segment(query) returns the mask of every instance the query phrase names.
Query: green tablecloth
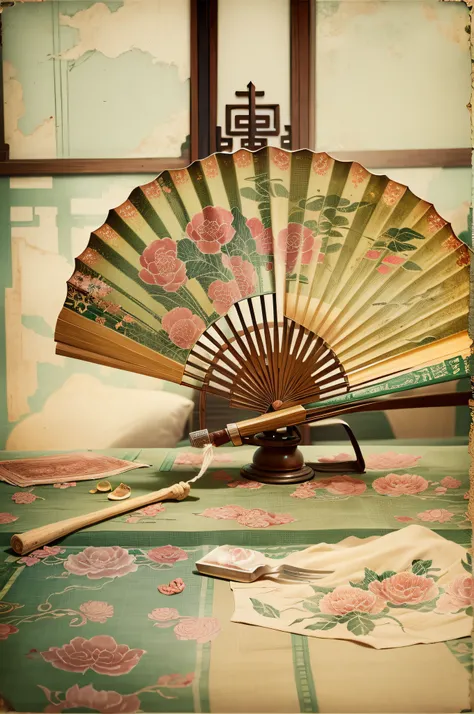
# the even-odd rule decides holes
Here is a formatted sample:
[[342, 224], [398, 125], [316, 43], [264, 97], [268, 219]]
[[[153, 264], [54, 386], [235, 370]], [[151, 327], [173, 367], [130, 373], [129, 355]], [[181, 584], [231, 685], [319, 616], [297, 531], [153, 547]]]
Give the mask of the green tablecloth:
[[[320, 475], [308, 486], [262, 486], [239, 479], [238, 467], [249, 459], [249, 449], [222, 449], [209, 473], [192, 488], [191, 498], [110, 520], [66, 538], [60, 545], [20, 559], [8, 549], [10, 534], [109, 505], [105, 495], [89, 495], [90, 481], [66, 488], [36, 487], [25, 504], [15, 493], [26, 492], [1, 483], [0, 543], [3, 547], [0, 568], [0, 693], [17, 711], [184, 712], [307, 712], [311, 711], [435, 712], [458, 711], [468, 708], [468, 681], [471, 664], [470, 640], [377, 651], [348, 642], [312, 639], [231, 623], [232, 598], [228, 584], [199, 576], [194, 571], [194, 562], [216, 544], [231, 543], [261, 548], [270, 557], [281, 558], [291, 551], [319, 541], [337, 542], [348, 535], [381, 535], [411, 523], [422, 523], [469, 548], [471, 524], [467, 521], [468, 457], [466, 446], [380, 445], [363, 449], [371, 468], [365, 475], [336, 476]], [[195, 475], [197, 467], [178, 464], [186, 450], [121, 450], [106, 452], [154, 466], [123, 475], [136, 496]], [[337, 454], [340, 446], [304, 448], [307, 462]], [[182, 578], [186, 590], [170, 598], [156, 589], [176, 578]], [[3, 452], [4, 459], [26, 456]]]

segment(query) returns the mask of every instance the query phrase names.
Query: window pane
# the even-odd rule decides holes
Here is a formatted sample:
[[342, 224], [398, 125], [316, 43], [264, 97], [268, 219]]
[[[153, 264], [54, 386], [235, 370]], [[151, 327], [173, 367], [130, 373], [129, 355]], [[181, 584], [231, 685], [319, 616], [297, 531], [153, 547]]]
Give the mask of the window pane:
[[[222, 127], [222, 135], [225, 136], [225, 105], [230, 104], [245, 104], [245, 98], [236, 98], [235, 91], [246, 90], [248, 82], [253, 82], [257, 91], [265, 91], [265, 96], [256, 100], [260, 103], [280, 105], [281, 134], [285, 134], [284, 126], [290, 124], [290, 0], [220, 0], [218, 14], [218, 125]], [[269, 137], [268, 144], [280, 146], [280, 137]], [[237, 136], [234, 140], [234, 149], [240, 148], [240, 140]]]
[[470, 100], [470, 67], [469, 36], [465, 29], [469, 22], [469, 10], [463, 2], [447, 2], [411, 0], [389, 0], [374, 2], [316, 0], [316, 128], [316, 143], [318, 150], [337, 151], [408, 149], [465, 148], [470, 146], [469, 112], [466, 106]]
[[71, 0], [50, 0], [46, 2], [19, 4], [3, 12], [3, 37], [6, 138], [12, 159], [68, 157], [86, 158], [127, 157], [175, 157], [181, 155], [181, 148], [189, 133], [190, 19], [189, 0], [134, 0], [99, 2]]

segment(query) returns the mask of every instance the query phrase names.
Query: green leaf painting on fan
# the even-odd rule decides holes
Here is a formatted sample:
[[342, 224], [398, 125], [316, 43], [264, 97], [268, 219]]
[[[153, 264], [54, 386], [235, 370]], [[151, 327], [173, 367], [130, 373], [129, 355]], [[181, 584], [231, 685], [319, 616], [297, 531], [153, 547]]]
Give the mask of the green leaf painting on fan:
[[469, 280], [469, 251], [431, 204], [416, 197], [408, 188], [383, 176], [373, 175], [358, 164], [338, 162], [327, 155], [304, 150], [291, 153], [270, 147], [253, 152], [220, 153], [182, 169], [163, 172], [156, 180], [135, 189], [128, 200], [109, 212], [106, 222], [92, 233], [88, 246], [78, 258], [56, 332], [59, 353], [206, 389], [238, 406], [264, 413], [277, 401], [282, 407], [310, 403], [353, 402], [383, 384], [386, 390], [418, 386], [421, 373], [425, 384], [456, 377], [444, 365], [466, 360], [469, 350], [467, 331]]

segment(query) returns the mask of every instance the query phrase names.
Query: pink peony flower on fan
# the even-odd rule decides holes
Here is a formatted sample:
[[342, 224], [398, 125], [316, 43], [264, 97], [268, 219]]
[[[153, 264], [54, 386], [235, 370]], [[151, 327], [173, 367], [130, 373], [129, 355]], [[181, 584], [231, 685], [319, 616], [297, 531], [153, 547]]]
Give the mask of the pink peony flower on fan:
[[270, 156], [272, 161], [276, 166], [282, 170], [288, 170], [290, 163], [290, 155], [282, 150], [270, 148]]
[[377, 260], [380, 256], [382, 251], [378, 250], [369, 250], [365, 253], [364, 257], [367, 259], [372, 260]]
[[229, 257], [223, 254], [222, 259], [223, 265], [232, 272], [239, 288], [241, 298], [247, 297], [251, 295], [255, 292], [257, 280], [257, 275], [254, 267], [251, 262], [243, 260], [240, 256]]
[[321, 243], [321, 239], [315, 239], [310, 229], [300, 224], [294, 223], [289, 223], [287, 227], [281, 230], [278, 236], [277, 244], [279, 249], [286, 254], [286, 266], [287, 272], [292, 272], [297, 264], [299, 255], [301, 257], [301, 264], [308, 265], [311, 261], [314, 249], [319, 250]]
[[224, 315], [228, 312], [232, 305], [240, 299], [241, 295], [238, 284], [236, 280], [232, 280], [228, 282], [224, 282], [220, 280], [216, 280], [209, 285], [208, 292], [208, 297], [213, 303], [213, 307], [218, 314]]
[[369, 585], [369, 590], [382, 600], [390, 603], [394, 605], [416, 604], [434, 599], [438, 593], [438, 588], [432, 579], [414, 574], [410, 572], [400, 572], [380, 582], [376, 581], [372, 581]]
[[183, 307], [176, 307], [166, 313], [162, 319], [162, 326], [173, 343], [182, 349], [188, 349], [192, 347], [204, 331], [206, 326], [203, 320], [198, 316], [193, 314], [190, 309]]
[[[64, 711], [74, 710], [83, 711], [94, 711], [103, 714], [132, 714], [140, 710], [140, 700], [135, 694], [123, 695], [115, 691], [99, 690], [95, 690], [94, 686], [90, 684], [83, 687], [75, 684], [66, 691], [64, 700], [61, 700], [56, 703], [48, 705], [44, 711], [49, 714], [59, 714]], [[42, 687], [47, 695], [49, 691]]]
[[143, 269], [139, 271], [139, 276], [142, 281], [150, 285], [158, 285], [168, 292], [175, 292], [186, 283], [187, 279], [185, 263], [177, 258], [177, 244], [170, 238], [166, 238], [154, 240], [143, 252], [140, 258], [140, 263]]
[[382, 263], [395, 266], [400, 265], [406, 261], [406, 258], [404, 257], [391, 254], [383, 258]]
[[429, 486], [429, 482], [421, 476], [413, 474], [399, 474], [391, 473], [385, 476], [375, 479], [372, 485], [374, 489], [380, 494], [394, 497], [398, 497], [404, 495], [412, 495], [420, 493], [426, 490]]
[[273, 255], [273, 234], [271, 228], [264, 228], [262, 221], [257, 218], [251, 218], [246, 221], [246, 224], [250, 231], [253, 239], [255, 240], [257, 253], [261, 255]]
[[186, 232], [189, 238], [196, 243], [199, 250], [205, 254], [212, 254], [219, 253], [222, 246], [231, 241], [235, 233], [235, 229], [232, 227], [233, 217], [231, 212], [223, 208], [211, 206], [207, 206], [201, 212], [194, 215], [186, 228]]
[[178, 640], [193, 640], [201, 644], [211, 641], [217, 637], [220, 631], [220, 624], [218, 619], [210, 617], [183, 617], [180, 621], [174, 628], [174, 632]]
[[446, 477], [442, 479], [440, 483], [442, 487], [446, 488], [447, 489], [455, 489], [459, 488], [462, 484], [461, 480], [456, 479], [450, 476], [446, 476]]
[[364, 590], [346, 585], [341, 585], [325, 595], [320, 601], [319, 606], [322, 613], [336, 615], [336, 616], [345, 615], [352, 612], [363, 612], [373, 614], [378, 614], [384, 609], [385, 603], [376, 596], [373, 592]]
[[436, 609], [437, 611], [446, 613], [451, 612], [456, 612], [462, 609], [472, 606], [474, 602], [474, 580], [472, 576], [468, 575], [461, 575], [454, 579], [447, 587], [444, 594], [439, 598]]
[[50, 647], [47, 651], [41, 652], [42, 658], [56, 668], [65, 671], [85, 674], [89, 669], [98, 674], [113, 676], [120, 676], [128, 673], [138, 664], [145, 650], [139, 649], [131, 649], [125, 644], [119, 645], [112, 636], [105, 635], [97, 635], [88, 640], [82, 637], [76, 637], [62, 647]]

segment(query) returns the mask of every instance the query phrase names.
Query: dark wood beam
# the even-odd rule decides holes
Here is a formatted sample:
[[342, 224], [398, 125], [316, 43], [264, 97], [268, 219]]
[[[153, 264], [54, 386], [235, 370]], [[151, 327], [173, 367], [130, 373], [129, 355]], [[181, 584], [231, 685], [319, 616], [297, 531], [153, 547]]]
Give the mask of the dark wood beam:
[[5, 141], [5, 126], [4, 115], [5, 111], [4, 106], [3, 59], [3, 36], [2, 17], [0, 12], [0, 68], [3, 68], [0, 72], [0, 146], [0, 160], [5, 161], [9, 159], [9, 145]]
[[291, 0], [290, 13], [291, 65], [290, 69], [291, 121], [292, 149], [309, 148], [314, 148], [314, 100], [312, 63], [314, 59], [314, 13], [312, 0]]
[[372, 151], [327, 151], [331, 156], [343, 161], [355, 161], [367, 168], [416, 168], [441, 167], [446, 168], [471, 167], [471, 148], [459, 149], [436, 149]]
[[217, 34], [218, 0], [192, 0], [191, 6], [191, 134], [192, 160], [203, 158], [216, 151], [217, 100]]
[[46, 176], [76, 174], [155, 174], [168, 169], [183, 168], [190, 164], [188, 158], [153, 158], [105, 159], [69, 159], [45, 159], [0, 161], [0, 176], [37, 176], [42, 175]]

